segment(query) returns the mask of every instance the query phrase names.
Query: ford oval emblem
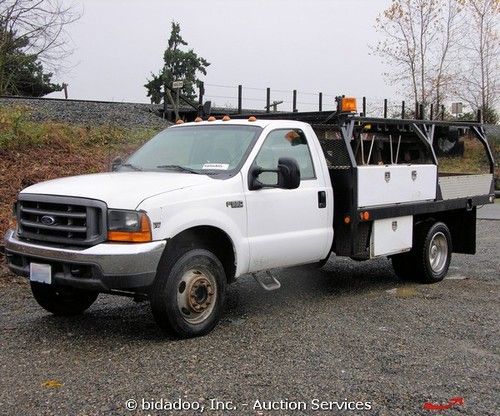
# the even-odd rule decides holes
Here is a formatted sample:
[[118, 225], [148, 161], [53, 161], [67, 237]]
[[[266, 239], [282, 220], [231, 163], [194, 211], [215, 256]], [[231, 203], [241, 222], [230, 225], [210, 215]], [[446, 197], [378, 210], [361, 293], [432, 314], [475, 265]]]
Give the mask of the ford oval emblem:
[[42, 216], [40, 220], [43, 225], [50, 226], [55, 224], [56, 223], [56, 219], [53, 216], [45, 215], [43, 216]]

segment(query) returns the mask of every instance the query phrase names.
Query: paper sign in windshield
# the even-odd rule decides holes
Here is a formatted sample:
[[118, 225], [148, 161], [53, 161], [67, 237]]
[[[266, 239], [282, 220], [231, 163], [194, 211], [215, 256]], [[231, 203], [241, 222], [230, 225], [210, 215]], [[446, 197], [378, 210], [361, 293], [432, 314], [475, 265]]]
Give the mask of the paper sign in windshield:
[[222, 170], [228, 170], [229, 166], [229, 164], [215, 163], [208, 163], [203, 165], [202, 169]]

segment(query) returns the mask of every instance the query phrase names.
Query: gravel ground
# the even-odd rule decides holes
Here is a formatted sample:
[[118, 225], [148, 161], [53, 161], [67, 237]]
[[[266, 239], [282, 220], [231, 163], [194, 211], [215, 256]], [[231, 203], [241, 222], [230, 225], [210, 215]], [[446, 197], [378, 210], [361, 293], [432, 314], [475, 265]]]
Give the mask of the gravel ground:
[[171, 124], [161, 118], [155, 114], [160, 108], [160, 106], [148, 104], [134, 103], [106, 102], [82, 101], [54, 99], [20, 98], [10, 98], [0, 97], [0, 106], [11, 105], [20, 105], [30, 107], [32, 120], [37, 121], [49, 121], [64, 122], [88, 125], [97, 125], [110, 124], [122, 127], [147, 127], [156, 128], [167, 127]]
[[[297, 268], [281, 271], [282, 290], [266, 293], [251, 278], [244, 278], [229, 288], [224, 320], [211, 335], [198, 339], [177, 340], [164, 337], [157, 330], [147, 304], [135, 304], [130, 300], [104, 295], [84, 316], [70, 319], [53, 317], [40, 309], [30, 295], [28, 286], [20, 280], [0, 278], [0, 372], [0, 415], [153, 415], [172, 414], [167, 410], [127, 411], [124, 405], [128, 399], [154, 401], [167, 407], [169, 401], [185, 400], [184, 405], [196, 402], [204, 405], [207, 414], [264, 414], [253, 408], [256, 401], [288, 401], [289, 408], [297, 401], [307, 402], [307, 411], [282, 410], [270, 412], [277, 415], [314, 414], [312, 400], [370, 402], [371, 410], [346, 414], [395, 415], [436, 414], [422, 409], [423, 402], [444, 403], [455, 396], [464, 397], [464, 404], [441, 414], [497, 415], [500, 408], [499, 312], [500, 222], [479, 220], [478, 225], [478, 252], [476, 256], [454, 255], [448, 279], [438, 284], [425, 286], [399, 282], [395, 277], [388, 261], [383, 259], [360, 263], [333, 257], [324, 269]], [[232, 402], [238, 410], [212, 411], [210, 399]]]

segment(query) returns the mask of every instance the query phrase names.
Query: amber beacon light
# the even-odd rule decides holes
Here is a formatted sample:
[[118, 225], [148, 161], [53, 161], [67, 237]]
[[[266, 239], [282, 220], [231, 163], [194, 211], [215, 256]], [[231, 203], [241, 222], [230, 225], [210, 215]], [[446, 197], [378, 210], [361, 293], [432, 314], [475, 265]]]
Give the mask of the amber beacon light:
[[357, 112], [357, 105], [356, 98], [350, 97], [345, 97], [341, 98], [341, 111], [344, 112]]

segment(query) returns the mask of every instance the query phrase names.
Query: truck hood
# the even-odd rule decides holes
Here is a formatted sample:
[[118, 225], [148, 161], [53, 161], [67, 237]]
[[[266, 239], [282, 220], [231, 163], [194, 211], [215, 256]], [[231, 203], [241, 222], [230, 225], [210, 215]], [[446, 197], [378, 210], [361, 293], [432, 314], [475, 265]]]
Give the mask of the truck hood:
[[205, 184], [214, 180], [206, 175], [201, 175], [179, 172], [115, 172], [67, 177], [43, 182], [25, 188], [21, 193], [54, 195], [61, 196], [81, 197], [105, 201], [110, 208], [135, 209], [143, 200], [156, 195], [176, 190]]

